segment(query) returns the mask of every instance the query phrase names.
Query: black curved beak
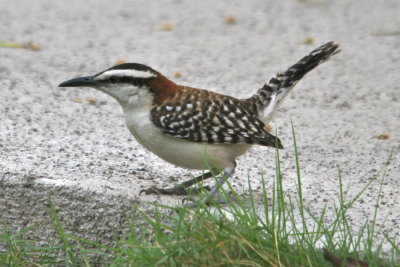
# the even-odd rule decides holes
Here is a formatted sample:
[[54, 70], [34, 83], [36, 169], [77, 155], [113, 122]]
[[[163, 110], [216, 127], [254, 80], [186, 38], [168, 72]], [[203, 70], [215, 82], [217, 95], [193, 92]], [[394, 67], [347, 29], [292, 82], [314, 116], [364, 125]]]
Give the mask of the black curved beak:
[[98, 86], [98, 82], [94, 81], [92, 76], [88, 76], [86, 77], [81, 77], [68, 80], [59, 84], [59, 87], [94, 87]]

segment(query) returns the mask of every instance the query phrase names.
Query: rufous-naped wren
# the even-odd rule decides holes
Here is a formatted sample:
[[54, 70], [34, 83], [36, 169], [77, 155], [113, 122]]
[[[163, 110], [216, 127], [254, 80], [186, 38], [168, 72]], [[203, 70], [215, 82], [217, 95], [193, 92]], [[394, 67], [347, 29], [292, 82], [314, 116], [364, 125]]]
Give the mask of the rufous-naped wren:
[[75, 78], [61, 83], [59, 87], [92, 87], [105, 93], [116, 99], [122, 107], [125, 117], [126, 125], [137, 141], [147, 149], [166, 161], [180, 167], [200, 170], [211, 169], [212, 171], [170, 188], [161, 188], [153, 187], [140, 191], [149, 194], [168, 194], [183, 195], [188, 193], [189, 187], [200, 181], [212, 177], [213, 170], [221, 170], [227, 179], [234, 173], [237, 158], [245, 153], [253, 145], [259, 145], [272, 147], [283, 148], [280, 140], [266, 130], [266, 126], [282, 101], [301, 78], [307, 73], [340, 51], [339, 45], [333, 42], [329, 42], [314, 50], [285, 71], [277, 74], [265, 84], [252, 96], [246, 99], [240, 99], [206, 90], [178, 85], [157, 71], [145, 65], [134, 63], [125, 63], [112, 67], [93, 76]]

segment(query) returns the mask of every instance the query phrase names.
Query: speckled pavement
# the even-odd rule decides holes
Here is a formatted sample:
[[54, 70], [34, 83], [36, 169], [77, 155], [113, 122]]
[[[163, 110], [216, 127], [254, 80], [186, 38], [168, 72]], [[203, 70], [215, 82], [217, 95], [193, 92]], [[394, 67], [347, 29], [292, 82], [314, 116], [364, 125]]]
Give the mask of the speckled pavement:
[[[38, 51], [20, 48], [0, 48], [0, 222], [7, 221], [12, 231], [34, 224], [28, 235], [46, 245], [55, 234], [46, 214], [49, 197], [53, 200], [67, 231], [88, 238], [99, 238], [112, 243], [114, 230], [123, 231], [127, 229], [126, 219], [133, 205], [148, 208], [143, 202], [180, 203], [180, 197], [137, 196], [141, 189], [154, 185], [167, 187], [190, 178], [190, 171], [172, 166], [143, 149], [133, 138], [125, 127], [122, 111], [115, 100], [93, 89], [83, 88], [57, 88], [58, 83], [73, 77], [95, 74], [121, 61], [144, 63], [158, 70], [178, 83], [208, 89], [238, 97], [248, 97], [277, 72], [285, 69], [319, 45], [332, 40], [341, 44], [342, 52], [310, 73], [296, 87], [278, 112], [273, 122], [286, 149], [280, 153], [286, 193], [295, 196], [296, 177], [291, 120], [295, 126], [301, 169], [305, 204], [318, 215], [326, 204], [330, 213], [338, 194], [338, 175], [339, 169], [350, 197], [355, 196], [383, 167], [392, 153], [384, 182], [377, 223], [390, 231], [390, 237], [400, 240], [400, 207], [399, 202], [400, 180], [400, 7], [399, 0], [331, 1], [325, 0], [281, 1], [254, 0], [250, 1], [182, 1], [174, 0], [152, 1], [107, 1], [103, 0], [79, 1], [0, 0], [0, 41], [33, 42], [42, 48]], [[267, 188], [271, 188], [275, 173], [275, 150], [264, 147], [255, 147], [240, 159], [232, 183], [239, 192], [246, 193], [248, 177], [254, 190], [260, 187], [262, 175], [267, 181]], [[373, 211], [379, 187], [379, 178], [364, 194], [349, 212], [349, 222], [356, 228], [370, 217]], [[388, 139], [375, 138], [386, 132]]]

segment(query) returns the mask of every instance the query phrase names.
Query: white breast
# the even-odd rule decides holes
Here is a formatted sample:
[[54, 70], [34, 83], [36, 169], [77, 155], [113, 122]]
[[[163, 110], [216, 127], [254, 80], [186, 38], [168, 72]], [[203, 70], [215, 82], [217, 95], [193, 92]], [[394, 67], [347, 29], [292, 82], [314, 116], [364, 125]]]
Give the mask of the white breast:
[[125, 110], [125, 117], [127, 126], [130, 131], [135, 137], [137, 141], [147, 149], [166, 161], [178, 166], [191, 169], [209, 169], [209, 166], [216, 166], [220, 168], [224, 168], [229, 167], [233, 168], [235, 164], [234, 161], [237, 157], [245, 153], [250, 147], [250, 145], [244, 144], [212, 144], [198, 143], [185, 140], [166, 135], [150, 121], [150, 107], [142, 106]]

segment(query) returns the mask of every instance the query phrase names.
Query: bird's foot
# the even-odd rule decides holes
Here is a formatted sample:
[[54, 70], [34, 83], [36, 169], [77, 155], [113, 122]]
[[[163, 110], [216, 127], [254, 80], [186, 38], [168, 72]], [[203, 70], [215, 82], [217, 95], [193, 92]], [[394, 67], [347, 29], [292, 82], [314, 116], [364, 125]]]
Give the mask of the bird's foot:
[[163, 188], [152, 187], [145, 189], [144, 189], [139, 192], [139, 197], [143, 192], [147, 195], [151, 194], [164, 195], [191, 195], [200, 193], [200, 192], [205, 190], [209, 191], [212, 189], [208, 186], [207, 186], [196, 188], [185, 188], [180, 186], [176, 186], [174, 187], [165, 189]]
[[233, 202], [237, 202], [237, 200], [235, 196], [228, 192], [222, 194], [218, 194], [216, 189], [214, 188], [210, 190], [209, 189], [209, 193], [205, 194], [198, 198], [190, 196], [182, 199], [182, 205], [185, 207], [190, 208], [194, 208], [198, 207], [202, 205], [209, 206], [214, 206], [225, 205]]
[[194, 208], [199, 207], [201, 203], [207, 206], [220, 205], [228, 204], [227, 203], [227, 201], [223, 199], [214, 199], [210, 196], [208, 196], [198, 199], [191, 197], [187, 197], [183, 199], [182, 200], [182, 205], [185, 207], [190, 208]]

